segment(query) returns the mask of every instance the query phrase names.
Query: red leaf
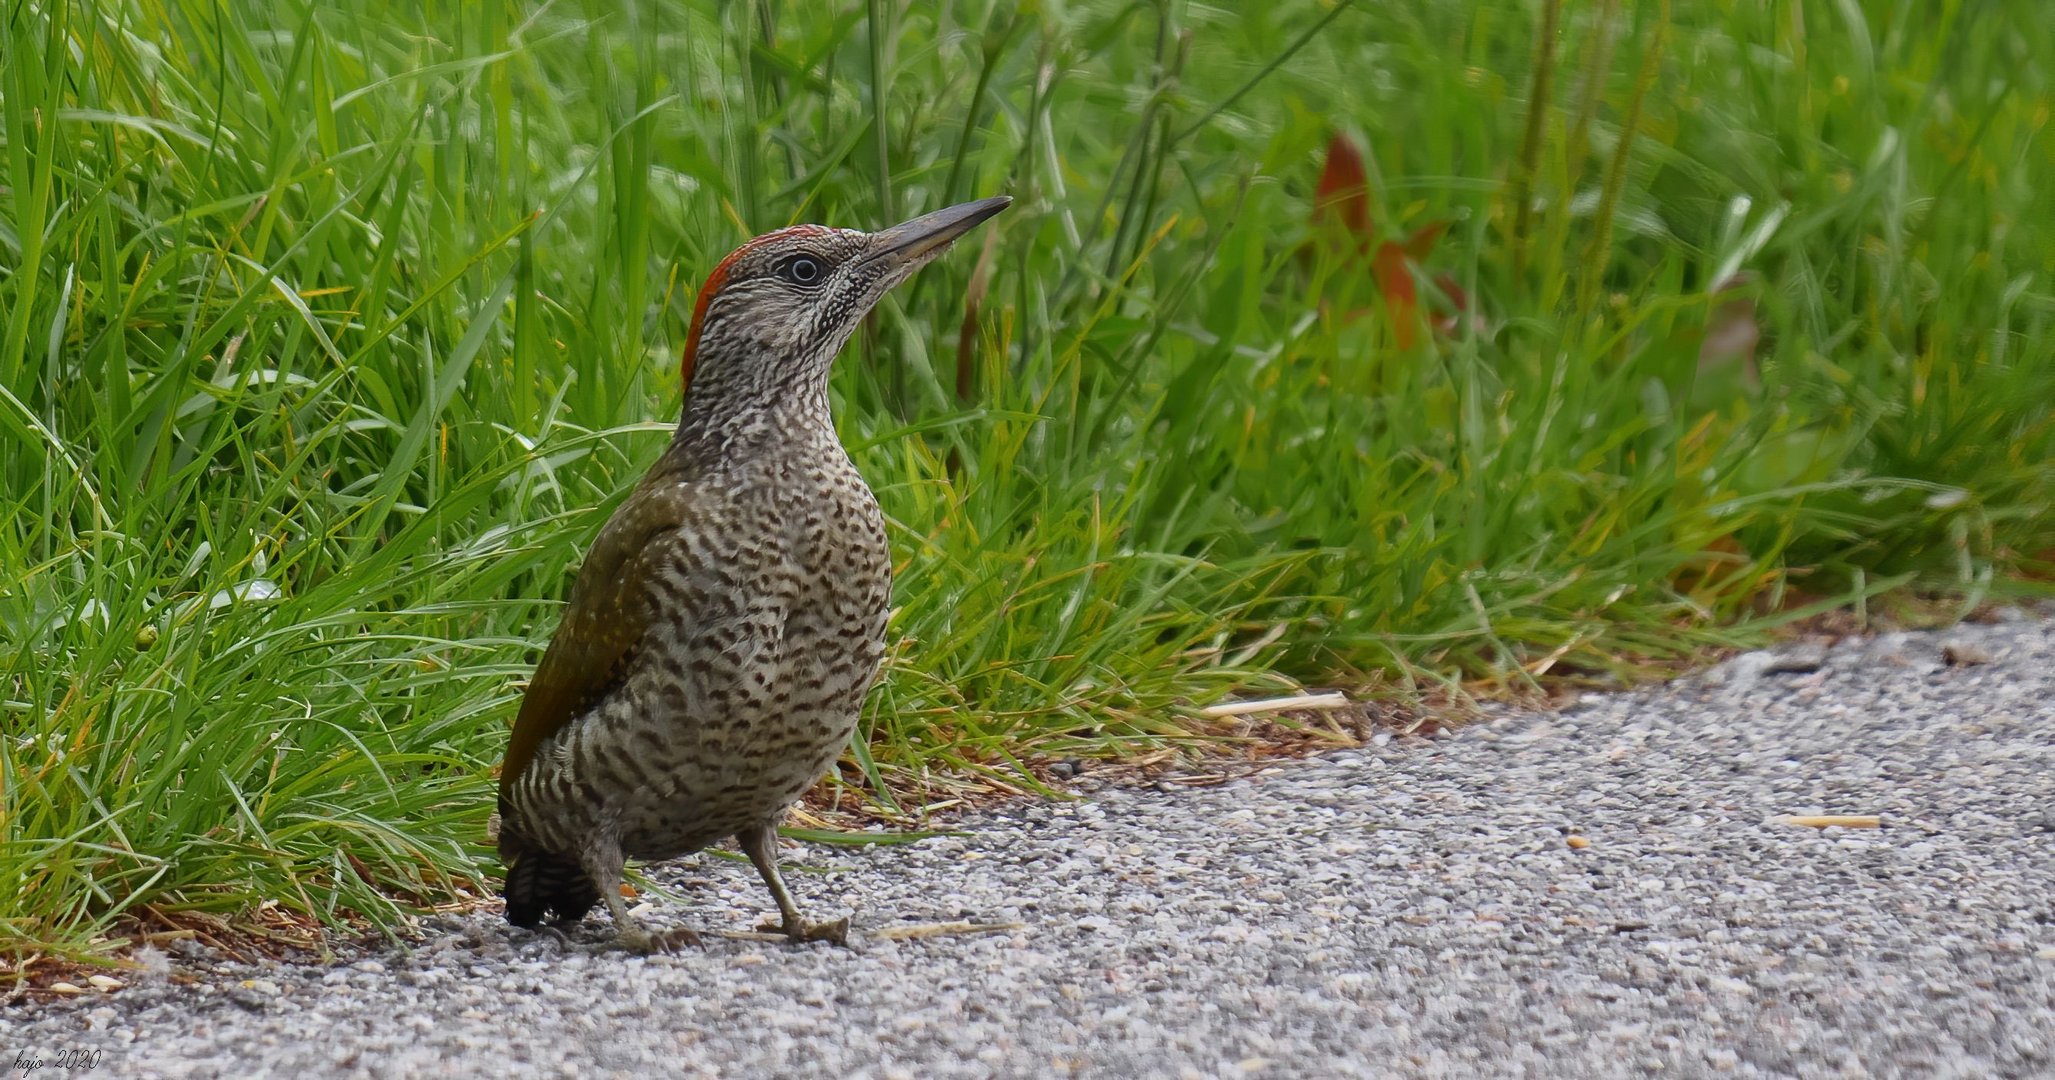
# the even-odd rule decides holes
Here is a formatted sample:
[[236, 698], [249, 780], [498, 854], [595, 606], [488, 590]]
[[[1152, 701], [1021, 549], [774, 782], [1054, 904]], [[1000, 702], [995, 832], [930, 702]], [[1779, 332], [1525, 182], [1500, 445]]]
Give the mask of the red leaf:
[[1405, 254], [1417, 261], [1425, 260], [1447, 228], [1447, 221], [1437, 221], [1430, 223], [1414, 232], [1405, 242], [1403, 246]]
[[[1468, 313], [1470, 305], [1467, 292], [1452, 275], [1444, 272], [1435, 274], [1434, 282], [1453, 307], [1452, 313], [1434, 315], [1431, 321], [1437, 333], [1452, 337], [1458, 333], [1462, 325], [1462, 317]], [[1487, 331], [1482, 320], [1473, 315], [1469, 320], [1476, 332], [1482, 335]]]
[[[1430, 222], [1401, 241], [1388, 240], [1375, 245], [1365, 162], [1361, 151], [1347, 135], [1333, 135], [1315, 191], [1313, 223], [1336, 248], [1369, 258], [1372, 275], [1394, 329], [1394, 338], [1401, 349], [1410, 349], [1418, 339], [1420, 300], [1410, 264], [1425, 262], [1447, 229], [1447, 221]], [[1468, 311], [1468, 296], [1448, 275], [1437, 275], [1436, 282], [1453, 303], [1458, 314]], [[1432, 320], [1435, 329], [1445, 331], [1454, 326], [1454, 319], [1440, 315]]]
[[1445, 272], [1436, 274], [1434, 279], [1437, 285], [1448, 298], [1458, 312], [1468, 311], [1469, 299], [1467, 293], [1453, 276]]
[[1391, 319], [1397, 343], [1401, 349], [1410, 349], [1417, 338], [1417, 290], [1408, 266], [1407, 252], [1399, 245], [1388, 241], [1378, 246], [1374, 259], [1373, 268], [1379, 291], [1385, 301], [1387, 311]]
[[1347, 136], [1338, 133], [1331, 140], [1315, 193], [1314, 217], [1316, 222], [1338, 220], [1346, 237], [1355, 237], [1359, 249], [1367, 249], [1372, 227], [1369, 202], [1367, 173], [1361, 153]]

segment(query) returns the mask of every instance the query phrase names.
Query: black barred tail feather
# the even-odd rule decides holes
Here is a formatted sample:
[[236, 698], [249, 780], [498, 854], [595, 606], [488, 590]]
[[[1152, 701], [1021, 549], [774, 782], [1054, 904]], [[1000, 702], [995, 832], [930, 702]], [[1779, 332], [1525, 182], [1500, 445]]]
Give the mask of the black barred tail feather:
[[515, 857], [509, 864], [503, 893], [507, 920], [517, 927], [532, 928], [548, 916], [565, 923], [576, 921], [594, 907], [600, 899], [599, 892], [581, 866], [574, 860], [550, 853], [532, 850]]
[[548, 916], [567, 923], [580, 919], [600, 901], [600, 892], [577, 860], [529, 846], [517, 836], [509, 835], [503, 823], [499, 846], [507, 870], [503, 892], [506, 919], [517, 927], [532, 928]]
[[530, 851], [517, 857], [509, 864], [503, 893], [507, 920], [517, 927], [532, 928], [551, 915], [561, 923], [579, 920], [600, 901], [599, 892], [577, 861], [546, 852]]

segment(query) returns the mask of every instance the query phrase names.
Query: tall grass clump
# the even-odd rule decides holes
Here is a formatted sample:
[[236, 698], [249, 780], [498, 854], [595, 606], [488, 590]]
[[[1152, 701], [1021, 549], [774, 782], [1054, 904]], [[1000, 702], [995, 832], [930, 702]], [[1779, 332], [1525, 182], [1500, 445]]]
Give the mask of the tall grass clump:
[[[487, 887], [481, 825], [513, 706], [584, 544], [658, 449], [678, 408], [676, 358], [700, 274], [745, 236], [799, 219], [872, 227], [956, 200], [1006, 191], [1016, 208], [883, 307], [835, 378], [842, 433], [887, 509], [899, 571], [891, 658], [843, 777], [884, 811], [915, 819], [942, 777], [1007, 778], [1037, 755], [1134, 753], [1219, 739], [1189, 708], [1229, 689], [1304, 680], [1450, 686], [1618, 677], [1755, 637], [1779, 617], [1901, 589], [1970, 605], [2043, 579], [2055, 554], [2055, 187], [2055, 46], [2029, 0], [1951, 6], [1899, 0], [1324, 3], [812, 4], [6, 0], [0, 14], [0, 931], [18, 951], [90, 952], [115, 929], [218, 917], [375, 922]], [[1366, 151], [1347, 191], [1319, 190], [1335, 136]]]

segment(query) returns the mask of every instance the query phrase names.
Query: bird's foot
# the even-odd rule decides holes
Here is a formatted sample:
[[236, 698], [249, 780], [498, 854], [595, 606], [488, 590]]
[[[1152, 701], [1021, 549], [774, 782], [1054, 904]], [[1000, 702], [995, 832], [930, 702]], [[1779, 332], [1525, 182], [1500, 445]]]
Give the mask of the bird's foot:
[[529, 933], [537, 938], [545, 937], [554, 939], [560, 947], [568, 948], [574, 947], [574, 943], [561, 927], [565, 924], [546, 923], [529, 928]]
[[677, 927], [654, 935], [653, 939], [661, 950], [667, 953], [675, 952], [685, 948], [698, 948], [704, 945], [699, 933], [687, 927]]
[[767, 921], [758, 927], [759, 932], [770, 933], [784, 933], [793, 943], [824, 942], [846, 947], [849, 943], [850, 920], [846, 917], [820, 923]]
[[673, 953], [683, 948], [702, 946], [702, 940], [699, 934], [690, 928], [680, 927], [654, 933], [639, 927], [630, 927], [617, 932], [614, 944], [631, 952], [642, 954]]

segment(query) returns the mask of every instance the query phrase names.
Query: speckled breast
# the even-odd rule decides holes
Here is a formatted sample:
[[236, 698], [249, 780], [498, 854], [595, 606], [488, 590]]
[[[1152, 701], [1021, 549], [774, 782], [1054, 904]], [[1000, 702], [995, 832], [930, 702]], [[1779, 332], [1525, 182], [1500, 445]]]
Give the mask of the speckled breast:
[[[759, 610], [746, 609], [711, 663], [735, 661], [741, 692], [711, 702], [690, 691], [692, 666], [650, 665], [659, 682], [664, 671], [677, 670], [685, 677], [679, 685], [645, 687], [631, 695], [642, 703], [631, 725], [656, 729], [656, 737], [643, 740], [657, 782], [633, 787], [617, 805], [623, 853], [642, 859], [668, 858], [707, 846], [781, 812], [823, 776], [846, 747], [882, 658], [891, 587], [890, 558], [881, 513], [869, 489], [845, 459], [803, 477], [783, 477], [760, 534], [779, 538], [760, 551], [734, 553], [742, 565], [764, 555]], [[748, 639], [767, 633], [775, 637], [774, 649]]]

